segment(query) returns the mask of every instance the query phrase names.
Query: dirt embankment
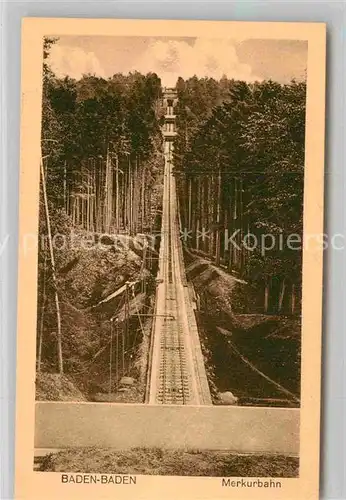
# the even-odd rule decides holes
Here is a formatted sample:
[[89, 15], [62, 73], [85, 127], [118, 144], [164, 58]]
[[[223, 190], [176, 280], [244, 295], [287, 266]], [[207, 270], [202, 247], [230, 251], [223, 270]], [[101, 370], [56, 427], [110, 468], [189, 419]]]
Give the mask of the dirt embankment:
[[238, 314], [239, 303], [246, 292], [247, 284], [223, 271], [204, 259], [186, 253], [187, 278], [193, 285], [198, 298], [198, 310], [196, 314], [214, 404], [234, 404], [260, 406], [299, 407], [300, 381], [301, 317], [274, 316], [259, 314]]
[[76, 449], [64, 451], [56, 454], [49, 455], [42, 460], [40, 470], [52, 472], [123, 474], [163, 475], [192, 476], [235, 477], [257, 477], [286, 478], [297, 477], [299, 472], [299, 459], [295, 457], [263, 455], [238, 455], [227, 452], [207, 451], [191, 451], [138, 448], [121, 451], [91, 448], [89, 449]]
[[[151, 322], [151, 317], [139, 317], [143, 313], [150, 313], [153, 303], [155, 284], [157, 250], [146, 237], [124, 237], [115, 241], [108, 237], [104, 237], [101, 245], [96, 240], [91, 248], [85, 248], [75, 243], [75, 249], [57, 253], [59, 294], [61, 307], [64, 372], [64, 376], [57, 375], [55, 329], [56, 331], [56, 312], [53, 297], [48, 288], [45, 306], [38, 309], [38, 334], [42, 332], [41, 372], [36, 376], [36, 399], [41, 400], [50, 400], [143, 402], [148, 341], [147, 337]], [[124, 377], [128, 377], [124, 384], [119, 382]], [[125, 290], [127, 281], [132, 284]], [[80, 233], [79, 238], [84, 238], [84, 234]]]
[[82, 393], [67, 376], [63, 375], [48, 373], [39, 373], [36, 378], [36, 400], [55, 401], [86, 401], [86, 397]]

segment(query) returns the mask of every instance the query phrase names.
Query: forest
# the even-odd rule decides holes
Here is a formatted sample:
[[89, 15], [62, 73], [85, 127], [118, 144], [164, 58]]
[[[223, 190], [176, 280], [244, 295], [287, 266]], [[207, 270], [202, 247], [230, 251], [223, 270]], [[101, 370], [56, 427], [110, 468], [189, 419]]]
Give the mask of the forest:
[[[135, 245], [137, 236], [149, 237], [160, 230], [164, 158], [162, 128], [165, 112], [162, 105], [162, 89], [160, 77], [153, 73], [116, 74], [106, 79], [88, 74], [77, 80], [55, 75], [48, 64], [49, 51], [55, 39], [46, 37], [44, 45], [39, 223], [37, 332], [37, 373], [68, 374], [87, 397], [92, 399], [94, 393], [114, 392], [120, 378], [132, 374], [140, 341], [145, 340], [151, 325], [143, 317], [153, 315], [157, 253]], [[279, 246], [292, 235], [302, 236], [303, 220], [305, 113], [306, 83], [293, 81], [285, 85], [270, 81], [250, 83], [223, 78], [219, 81], [194, 76], [185, 81], [180, 77], [177, 82], [176, 125], [177, 134], [174, 141], [174, 174], [176, 178], [182, 235], [186, 251], [206, 259], [247, 285], [239, 312], [299, 317], [301, 309], [301, 277], [302, 251]], [[66, 240], [70, 242], [71, 234], [80, 244], [88, 234], [92, 236], [91, 248], [58, 244]], [[252, 245], [269, 234], [276, 242], [264, 251], [261, 245]], [[126, 245], [113, 246], [116, 235], [126, 237]], [[51, 399], [61, 398], [45, 389], [40, 397]], [[100, 239], [106, 243], [106, 251], [95, 248]], [[137, 284], [130, 290], [124, 285], [130, 281]], [[116, 297], [115, 292], [123, 288], [127, 292]], [[146, 308], [142, 319], [138, 308]], [[120, 320], [115, 327], [113, 322], [116, 315]], [[138, 302], [132, 300], [136, 293], [139, 298]]]
[[[73, 225], [92, 231], [105, 232], [128, 227], [132, 235], [142, 229], [148, 223], [146, 216], [150, 209], [150, 199], [147, 195], [150, 182], [150, 162], [153, 152], [161, 147], [161, 140], [159, 124], [160, 113], [159, 100], [161, 93], [161, 83], [156, 74], [142, 75], [134, 72], [127, 76], [118, 73], [108, 80], [85, 74], [78, 82], [68, 77], [61, 79], [56, 77], [45, 62], [43, 79], [42, 156], [45, 162], [47, 194], [56, 210], [61, 209], [70, 217]], [[48, 56], [50, 45], [55, 41], [47, 39], [44, 52]]]
[[175, 170], [178, 180], [182, 222], [187, 246], [212, 260], [240, 278], [246, 280], [253, 289], [253, 298], [248, 300], [246, 312], [261, 312], [279, 314], [299, 314], [301, 306], [301, 277], [302, 251], [298, 243], [302, 241], [303, 215], [305, 116], [306, 83], [293, 81], [287, 84], [268, 81], [252, 83], [223, 79], [219, 83], [211, 79], [193, 77], [185, 81], [181, 77], [177, 83], [178, 98], [177, 111], [177, 133], [174, 158]]
[[[108, 309], [90, 313], [90, 309], [130, 279], [150, 278], [144, 268], [142, 250], [134, 247], [134, 238], [139, 234], [151, 234], [154, 230], [161, 197], [163, 163], [161, 126], [161, 82], [156, 74], [143, 75], [135, 72], [128, 75], [116, 74], [108, 80], [87, 74], [77, 81], [69, 77], [59, 78], [51, 70], [48, 63], [49, 52], [56, 39], [46, 37], [44, 46], [41, 149], [42, 153], [39, 218], [38, 287], [37, 344], [37, 372], [52, 371], [63, 373], [82, 372], [96, 353], [103, 352], [109, 341], [109, 323], [116, 307], [129, 308], [129, 296], [122, 305], [110, 301]], [[96, 247], [101, 237], [106, 249], [101, 251]], [[129, 330], [129, 313], [123, 328]], [[89, 235], [93, 235], [87, 246], [85, 238]], [[114, 237], [119, 237], [119, 244], [114, 246]], [[133, 346], [128, 345], [128, 357]]]

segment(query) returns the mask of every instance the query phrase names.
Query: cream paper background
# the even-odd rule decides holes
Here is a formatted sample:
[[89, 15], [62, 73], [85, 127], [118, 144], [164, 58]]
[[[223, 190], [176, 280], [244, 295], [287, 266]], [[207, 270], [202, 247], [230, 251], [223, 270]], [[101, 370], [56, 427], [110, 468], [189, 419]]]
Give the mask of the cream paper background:
[[[97, 499], [104, 498], [139, 499], [143, 498], [220, 499], [225, 498], [318, 499], [321, 358], [322, 292], [322, 245], [316, 244], [314, 235], [323, 233], [324, 126], [325, 112], [325, 23], [275, 23], [204, 21], [168, 21], [24, 18], [22, 29], [22, 64], [20, 206], [17, 360], [16, 445], [16, 499]], [[304, 250], [303, 261], [302, 388], [301, 407], [300, 478], [281, 479], [282, 489], [238, 488], [221, 487], [221, 478], [206, 478], [151, 476], [137, 476], [137, 484], [133, 486], [61, 484], [61, 473], [33, 473], [33, 454], [35, 407], [36, 307], [37, 285], [37, 253], [33, 242], [38, 229], [40, 142], [42, 80], [42, 51], [43, 37], [50, 35], [165, 36], [230, 37], [230, 31], [242, 38], [308, 40], [306, 148], [304, 209], [304, 236], [310, 239]]]

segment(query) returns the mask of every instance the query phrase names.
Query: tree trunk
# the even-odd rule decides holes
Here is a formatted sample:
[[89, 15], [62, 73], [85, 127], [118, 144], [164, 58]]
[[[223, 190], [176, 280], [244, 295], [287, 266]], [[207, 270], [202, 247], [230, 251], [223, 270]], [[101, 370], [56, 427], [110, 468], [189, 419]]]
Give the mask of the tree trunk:
[[139, 176], [140, 168], [139, 156], [137, 154], [136, 157], [134, 175], [134, 180], [133, 184], [134, 186], [133, 190], [134, 194], [133, 196], [134, 200], [134, 234], [138, 234], [139, 216], [139, 212], [140, 194], [139, 190], [140, 190]]
[[65, 211], [67, 212], [67, 168], [66, 159], [64, 162], [64, 172], [63, 191], [63, 206]]
[[112, 391], [112, 374], [113, 354], [113, 322], [111, 319], [110, 324], [110, 347], [109, 366], [109, 396], [111, 395]]
[[217, 182], [217, 194], [216, 227], [217, 225], [216, 232], [216, 239], [215, 260], [215, 264], [218, 266], [220, 263], [220, 250], [221, 252], [220, 243], [220, 225], [221, 203], [221, 166], [219, 163], [219, 168]]
[[91, 205], [90, 201], [91, 197], [90, 180], [90, 174], [88, 169], [87, 176], [87, 191], [86, 210], [87, 217], [86, 224], [86, 228], [89, 233], [90, 230], [90, 217]]
[[109, 161], [108, 154], [108, 146], [107, 148], [107, 152], [105, 170], [105, 176], [104, 193], [104, 197], [103, 218], [103, 223], [104, 231], [107, 232], [108, 230], [108, 183], [109, 179], [108, 170], [108, 159]]
[[[238, 230], [238, 182], [236, 178], [234, 180], [234, 208], [233, 217], [234, 225], [233, 223], [234, 230]], [[236, 270], [238, 270], [239, 272], [238, 259], [238, 250], [237, 246], [234, 245], [233, 252], [233, 259]], [[233, 238], [236, 242], [238, 245], [238, 237]]]
[[195, 249], [196, 235], [196, 224], [197, 206], [197, 202], [196, 179], [192, 177], [191, 182], [191, 233], [189, 236], [188, 240], [193, 249], [194, 247]]
[[76, 199], [77, 207], [77, 226], [80, 226], [80, 196], [77, 195]]
[[[234, 270], [233, 269], [234, 250], [232, 241], [229, 239], [232, 237], [234, 229], [234, 195], [232, 183], [232, 179], [231, 177], [230, 184], [230, 194], [231, 192], [230, 198], [228, 210], [229, 210], [229, 222], [228, 229], [229, 227], [228, 239], [227, 246], [228, 244], [229, 253], [228, 270], [230, 273]], [[234, 183], [234, 178], [233, 181]]]
[[268, 313], [269, 301], [269, 285], [268, 281], [265, 282], [264, 299], [264, 313], [266, 314]]
[[129, 286], [127, 282], [126, 284], [125, 297], [125, 318], [123, 331], [122, 348], [122, 353], [123, 377], [125, 374], [125, 356], [126, 348], [128, 340], [129, 328]]
[[209, 233], [208, 246], [208, 253], [212, 258], [213, 252], [213, 198], [212, 194], [213, 182], [213, 177], [212, 174], [210, 178], [208, 175], [207, 188], [208, 193], [207, 196], [207, 213], [208, 229]]
[[145, 223], [145, 176], [146, 170], [144, 166], [143, 165], [142, 172], [141, 192], [141, 231], [143, 234]]
[[197, 197], [198, 209], [196, 212], [196, 236], [195, 240], [196, 242], [195, 247], [198, 251], [199, 250], [200, 240], [200, 222], [201, 202], [201, 198], [202, 200], [201, 194], [200, 179], [198, 176], [197, 181]]
[[43, 294], [42, 305], [40, 321], [39, 336], [38, 346], [37, 365], [37, 369], [38, 373], [41, 373], [42, 351], [43, 338], [44, 318], [46, 302], [46, 264], [47, 258], [45, 252], [44, 259], [43, 284]]
[[133, 208], [132, 189], [132, 170], [131, 159], [129, 156], [129, 173], [128, 171], [129, 177], [128, 181], [129, 199], [129, 230], [130, 234], [132, 234], [133, 226]]
[[119, 331], [117, 319], [116, 321], [115, 325], [116, 341], [116, 388], [118, 391], [119, 375]]
[[295, 313], [296, 296], [295, 293], [295, 285], [293, 282], [292, 286], [291, 295], [291, 312], [293, 316]]
[[55, 299], [57, 322], [57, 340], [58, 362], [58, 369], [60, 374], [63, 374], [63, 366], [62, 343], [61, 320], [59, 297], [58, 296], [56, 275], [54, 253], [52, 239], [50, 219], [46, 189], [45, 173], [43, 165], [43, 161], [41, 158], [41, 178], [45, 209], [48, 236], [50, 256], [51, 263], [52, 277], [53, 282]]
[[118, 154], [116, 154], [116, 170], [115, 174], [116, 182], [116, 195], [115, 199], [116, 225], [116, 233], [118, 234], [120, 230], [120, 215], [119, 194], [119, 161]]
[[190, 231], [192, 226], [192, 181], [191, 177], [189, 177], [188, 182], [188, 231]]
[[201, 238], [201, 246], [203, 251], [205, 251], [205, 200], [205, 180], [203, 176], [201, 176], [201, 205], [200, 224], [200, 228], [202, 233]]
[[286, 282], [285, 277], [282, 282], [279, 298], [278, 309], [279, 314], [281, 313], [282, 309], [285, 292], [286, 284]]
[[239, 181], [239, 212], [240, 234], [240, 249], [241, 247], [240, 254], [240, 276], [243, 277], [244, 269], [244, 259], [245, 249], [243, 243], [244, 234], [243, 207], [243, 181], [241, 178]]

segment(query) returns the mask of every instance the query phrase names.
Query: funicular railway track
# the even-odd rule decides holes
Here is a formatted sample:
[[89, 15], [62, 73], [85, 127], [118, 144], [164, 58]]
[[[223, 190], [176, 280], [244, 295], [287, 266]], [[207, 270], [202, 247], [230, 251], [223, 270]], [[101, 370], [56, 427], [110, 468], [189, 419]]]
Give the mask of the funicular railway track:
[[175, 181], [172, 171], [172, 142], [167, 140], [165, 144], [165, 160], [163, 206], [160, 253], [155, 317], [153, 325], [153, 338], [151, 360], [151, 368], [148, 399], [149, 404], [162, 404], [191, 405], [212, 404], [200, 346], [195, 318], [185, 279], [178, 223]]
[[168, 148], [168, 158], [166, 157], [166, 165], [165, 179], [167, 191], [166, 193], [167, 201], [166, 207], [167, 215], [167, 256], [166, 260], [165, 293], [163, 325], [162, 331], [160, 337], [160, 352], [158, 389], [157, 396], [157, 401], [163, 404], [188, 404], [191, 397], [186, 351], [181, 320], [178, 309], [177, 284], [175, 253], [173, 246], [174, 242], [172, 232], [172, 218], [173, 214], [171, 184], [172, 184], [171, 173], [170, 143], [167, 143]]

